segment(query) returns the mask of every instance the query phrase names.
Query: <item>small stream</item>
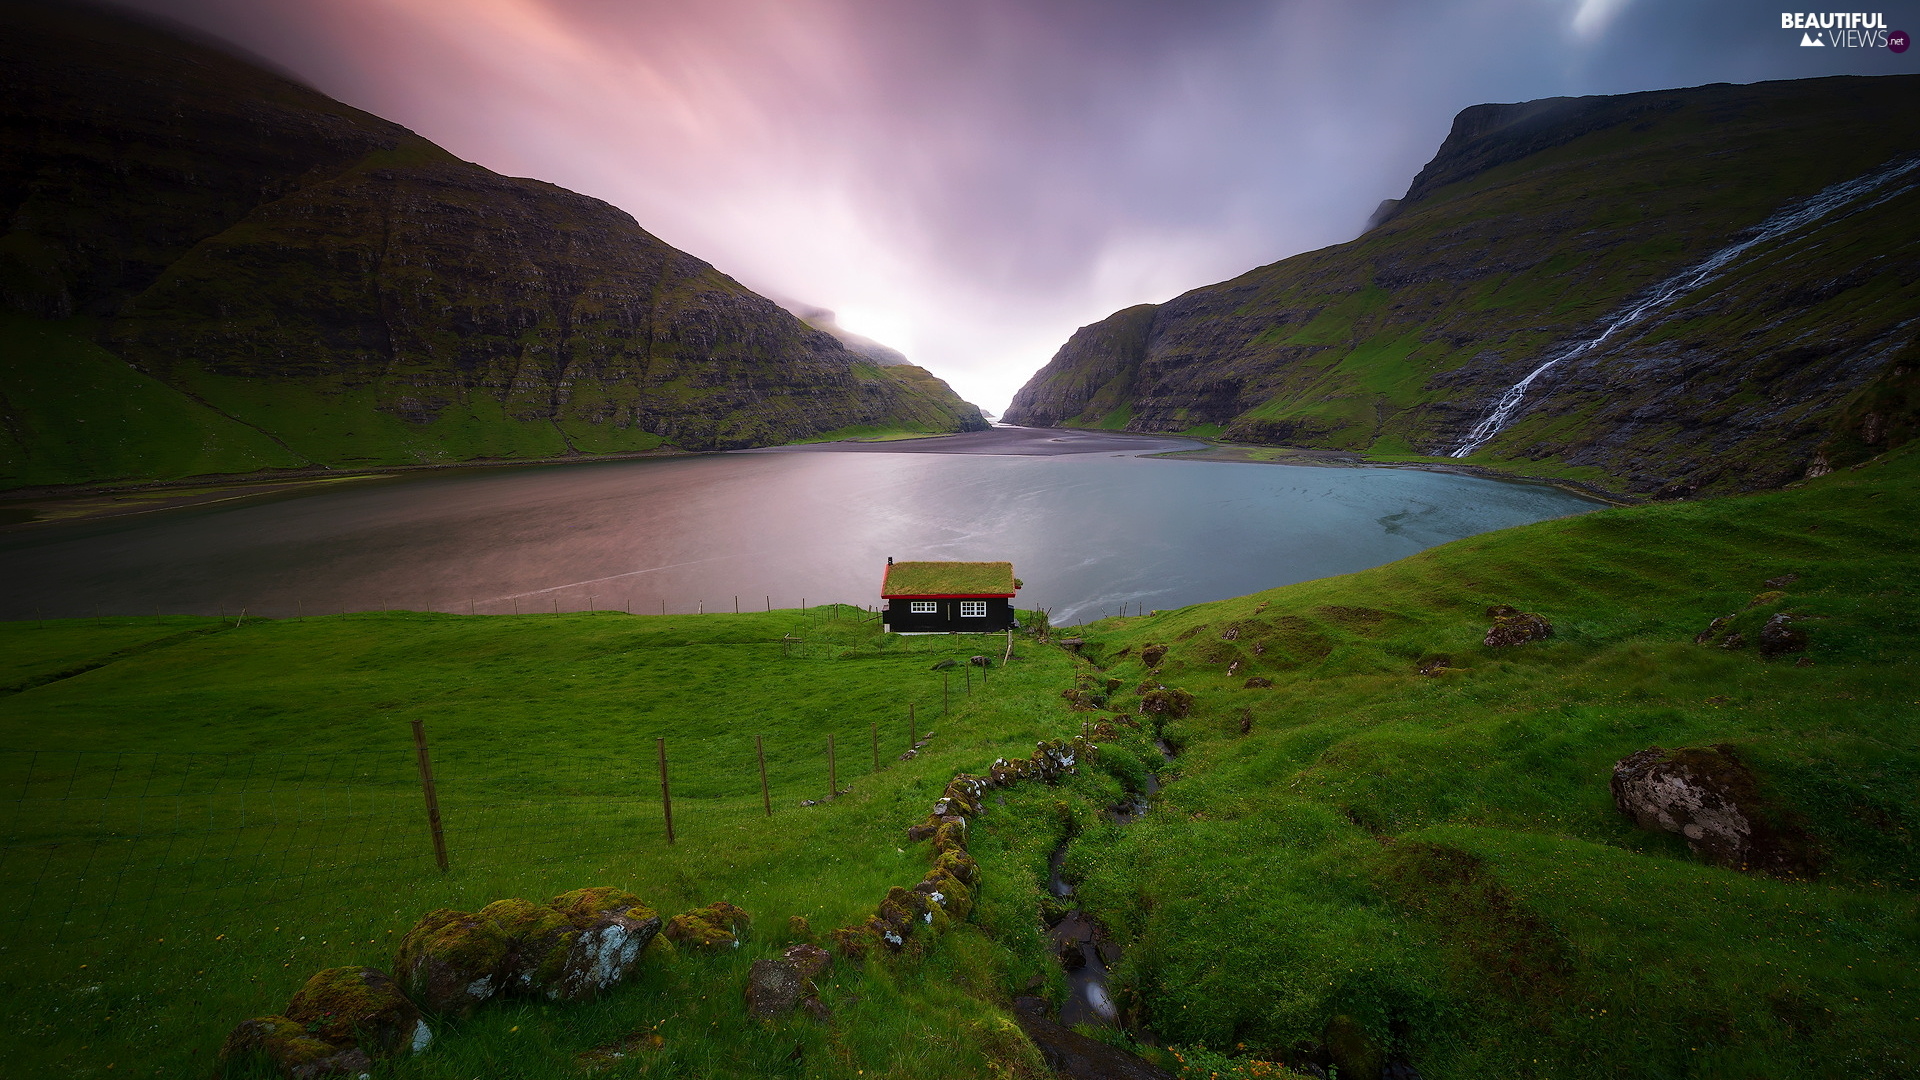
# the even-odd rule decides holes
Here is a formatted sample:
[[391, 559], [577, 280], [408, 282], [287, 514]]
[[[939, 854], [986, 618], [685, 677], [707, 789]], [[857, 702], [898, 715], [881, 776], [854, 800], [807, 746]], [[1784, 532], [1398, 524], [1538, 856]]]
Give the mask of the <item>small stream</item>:
[[[1059, 1024], [1069, 1028], [1082, 1024], [1100, 1027], [1120, 1027], [1120, 1020], [1108, 990], [1109, 970], [1121, 957], [1119, 946], [1106, 939], [1104, 929], [1078, 907], [1072, 907], [1049, 932], [1050, 944], [1066, 972], [1070, 994], [1059, 1010]], [[1127, 800], [1107, 810], [1104, 816], [1114, 824], [1125, 825], [1138, 821], [1150, 811], [1151, 799], [1161, 790], [1160, 776], [1149, 773], [1142, 792], [1130, 792]], [[1050, 856], [1048, 886], [1053, 895], [1065, 902], [1073, 897], [1073, 885], [1064, 878], [1063, 867], [1070, 840], [1064, 840]], [[1155, 744], [1166, 761], [1172, 761], [1174, 754], [1164, 741], [1156, 738]]]

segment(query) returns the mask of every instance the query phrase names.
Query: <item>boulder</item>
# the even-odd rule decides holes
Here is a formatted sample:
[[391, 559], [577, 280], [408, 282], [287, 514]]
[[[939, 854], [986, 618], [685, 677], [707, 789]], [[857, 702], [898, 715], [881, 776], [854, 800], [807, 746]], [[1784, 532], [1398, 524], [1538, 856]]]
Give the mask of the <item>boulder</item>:
[[1758, 870], [1784, 877], [1809, 877], [1816, 873], [1818, 857], [1814, 844], [1797, 822], [1765, 800], [1754, 777], [1730, 745], [1670, 750], [1653, 747], [1622, 758], [1614, 767], [1611, 788], [1617, 808], [1642, 828], [1681, 835], [1695, 855], [1719, 865], [1742, 870]]
[[642, 953], [662, 926], [659, 915], [635, 896], [609, 887], [577, 890], [554, 899], [549, 906], [566, 918], [571, 928], [541, 942], [544, 950], [536, 956], [529, 950], [518, 975], [520, 987], [554, 1000], [585, 1001], [625, 981], [638, 965]]
[[[1503, 605], [1489, 610], [1489, 614], [1494, 616], [1494, 623], [1485, 635], [1483, 643], [1489, 647], [1507, 647], [1545, 639], [1553, 635], [1552, 623], [1538, 614], [1520, 612]], [[1506, 611], [1511, 614], [1493, 614]]]
[[1759, 632], [1759, 651], [1762, 656], [1769, 657], [1805, 652], [1809, 643], [1806, 632], [1793, 626], [1793, 617], [1785, 612], [1772, 615]]
[[373, 1059], [390, 1057], [405, 1051], [417, 1052], [425, 1049], [433, 1037], [418, 1007], [405, 997], [387, 974], [376, 969], [360, 967], [338, 967], [321, 971], [312, 976], [288, 1003], [284, 1015], [314, 1037], [339, 1047], [357, 1046]]
[[462, 1016], [497, 994], [510, 991], [561, 1000], [586, 1000], [625, 980], [637, 966], [642, 952], [662, 924], [657, 913], [634, 895], [608, 886], [570, 892], [541, 905], [521, 899], [498, 900], [475, 914], [442, 909], [430, 913], [402, 939], [394, 963], [401, 988], [430, 1013]]
[[372, 1058], [355, 1045], [339, 1046], [310, 1034], [303, 1025], [283, 1016], [275, 1015], [247, 1020], [236, 1026], [225, 1039], [218, 1055], [218, 1075], [250, 1075], [263, 1064], [292, 1080], [335, 1075], [359, 1076], [372, 1068]]
[[1149, 668], [1155, 668], [1160, 664], [1168, 652], [1169, 646], [1162, 644], [1150, 644], [1143, 647], [1141, 651], [1141, 660]]
[[968, 663], [972, 665], [984, 668], [992, 666], [991, 660], [986, 655], [974, 655], [968, 659]]
[[460, 1017], [494, 996], [504, 985], [503, 973], [516, 942], [484, 913], [494, 909], [492, 904], [480, 914], [440, 908], [428, 913], [401, 940], [394, 959], [394, 973], [404, 993], [428, 1012], [443, 1016]]
[[783, 1015], [793, 1010], [799, 1003], [806, 981], [792, 962], [782, 959], [756, 959], [750, 967], [745, 992], [748, 1013], [756, 1018], [769, 1019]]
[[931, 666], [931, 670], [939, 671], [951, 669], [958, 666], [958, 661], [951, 659], [945, 659]]
[[667, 937], [676, 943], [702, 949], [736, 948], [745, 936], [751, 920], [744, 910], [724, 901], [719, 901], [702, 908], [696, 909], [674, 916], [667, 925], [665, 932]]
[[783, 954], [783, 959], [794, 965], [801, 977], [809, 980], [817, 978], [831, 966], [831, 954], [821, 947], [808, 943], [802, 943], [789, 947]]
[[1193, 704], [1193, 695], [1186, 690], [1161, 687], [1149, 690], [1141, 694], [1141, 712], [1150, 714], [1163, 715], [1172, 718], [1186, 717]]

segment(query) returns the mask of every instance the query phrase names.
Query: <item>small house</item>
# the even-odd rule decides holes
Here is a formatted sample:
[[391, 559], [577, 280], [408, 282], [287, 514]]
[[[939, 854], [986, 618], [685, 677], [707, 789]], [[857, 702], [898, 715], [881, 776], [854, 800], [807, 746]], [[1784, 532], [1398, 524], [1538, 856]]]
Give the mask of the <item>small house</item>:
[[1014, 577], [1011, 562], [896, 562], [889, 557], [882, 586], [884, 630], [897, 633], [992, 632], [1018, 627], [1011, 601], [1022, 583]]

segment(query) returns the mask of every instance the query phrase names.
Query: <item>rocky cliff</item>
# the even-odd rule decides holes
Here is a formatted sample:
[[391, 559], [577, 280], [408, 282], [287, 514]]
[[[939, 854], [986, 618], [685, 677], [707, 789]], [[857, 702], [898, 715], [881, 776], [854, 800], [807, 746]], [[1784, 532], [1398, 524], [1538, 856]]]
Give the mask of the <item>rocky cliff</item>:
[[[1920, 361], [1920, 137], [1920, 76], [1808, 80], [1471, 107], [1398, 205], [1384, 205], [1370, 231], [1353, 242], [1300, 255], [1157, 305], [1129, 308], [1078, 332], [1014, 399], [1008, 422], [1223, 434], [1226, 438], [1407, 456], [1456, 454], [1653, 495], [1769, 487], [1882, 451], [1915, 429], [1913, 375]], [[1524, 390], [1515, 385], [1556, 357]]]
[[0, 487], [323, 465], [352, 466], [781, 443], [846, 428], [968, 429], [985, 426], [977, 411], [919, 368], [882, 368], [698, 260], [663, 243], [614, 206], [538, 181], [501, 176], [456, 158], [407, 129], [351, 108], [205, 42], [85, 8], [10, 4], [0, 8], [0, 307]]

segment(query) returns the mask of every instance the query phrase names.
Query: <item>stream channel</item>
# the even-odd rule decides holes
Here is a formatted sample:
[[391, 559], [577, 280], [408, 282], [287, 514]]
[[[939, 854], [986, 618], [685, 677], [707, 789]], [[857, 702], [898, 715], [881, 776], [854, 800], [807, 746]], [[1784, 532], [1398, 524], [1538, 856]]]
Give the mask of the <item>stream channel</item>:
[[[1047, 1016], [1044, 1003], [1038, 998], [1021, 998], [1015, 1008], [1022, 1027], [1042, 1050], [1050, 1066], [1063, 1075], [1079, 1080], [1106, 1078], [1153, 1080], [1171, 1075], [1144, 1060], [1071, 1030], [1079, 1025], [1120, 1029], [1123, 1025], [1108, 988], [1109, 970], [1120, 959], [1120, 950], [1093, 919], [1075, 905], [1049, 931], [1050, 948], [1065, 970], [1070, 993], [1060, 1007], [1057, 1021]], [[1148, 773], [1142, 792], [1130, 792], [1126, 800], [1104, 812], [1109, 821], [1122, 825], [1133, 823], [1149, 812], [1151, 799], [1161, 788], [1158, 774]], [[1049, 891], [1062, 903], [1070, 902], [1075, 891], [1062, 870], [1071, 837], [1060, 842], [1049, 858]], [[1174, 754], [1162, 739], [1153, 740], [1166, 761], [1171, 762]], [[1151, 1039], [1145, 1031], [1132, 1031], [1135, 1038]]]

